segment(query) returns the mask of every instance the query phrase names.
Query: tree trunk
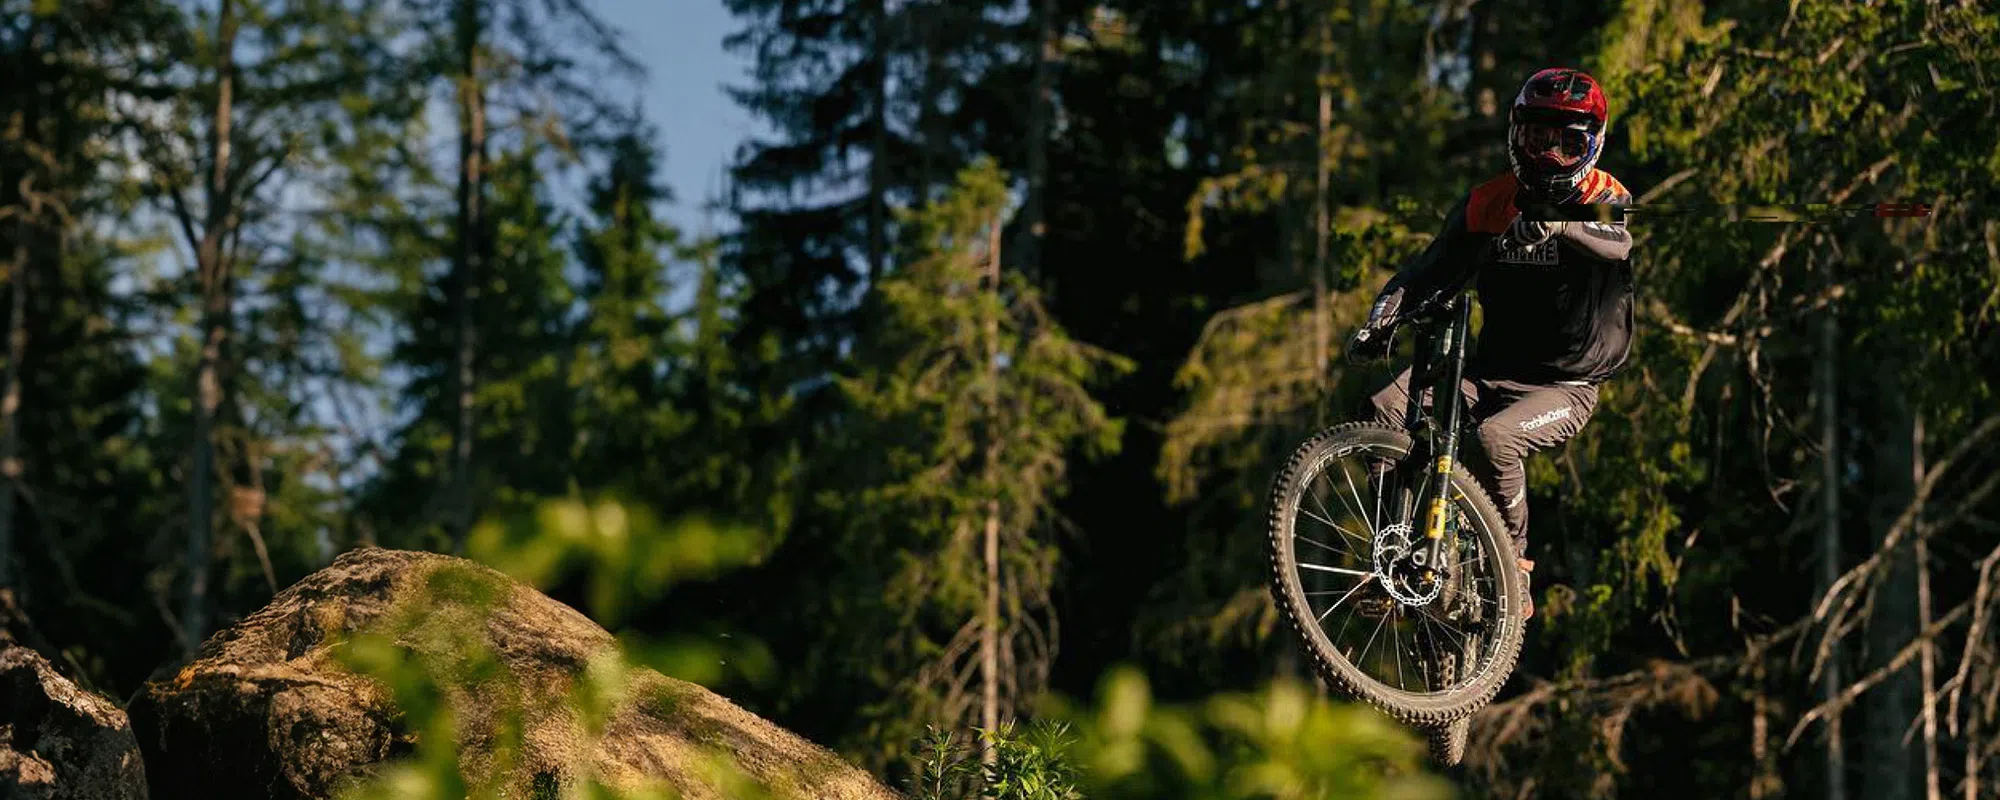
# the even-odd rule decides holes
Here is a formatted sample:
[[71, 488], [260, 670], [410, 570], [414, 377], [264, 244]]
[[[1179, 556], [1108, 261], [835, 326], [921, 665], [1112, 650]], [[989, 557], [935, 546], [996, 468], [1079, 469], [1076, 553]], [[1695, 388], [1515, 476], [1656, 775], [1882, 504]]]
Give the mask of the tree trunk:
[[[999, 503], [996, 497], [987, 501], [984, 531], [985, 592], [984, 623], [981, 627], [981, 671], [983, 688], [982, 725], [988, 732], [997, 730], [1001, 720], [999, 658], [1002, 632], [1000, 621]], [[998, 309], [990, 310], [985, 323], [987, 383], [987, 419], [984, 467], [988, 490], [996, 492], [998, 444], [999, 438], [997, 413], [999, 372]], [[988, 290], [997, 296], [1000, 290], [1000, 223], [997, 217], [990, 227], [987, 272]], [[994, 764], [997, 754], [993, 747], [986, 746], [982, 756], [985, 764]]]
[[[989, 731], [997, 730], [1000, 722], [999, 675], [999, 650], [1000, 626], [999, 601], [1000, 591], [998, 502], [988, 500], [986, 507], [986, 516], [984, 528], [984, 556], [986, 579], [981, 648], [982, 702], [982, 727]], [[994, 752], [989, 746], [984, 753], [987, 764], [992, 763]]]
[[1782, 785], [1778, 777], [1777, 765], [1770, 744], [1769, 728], [1772, 706], [1767, 689], [1767, 672], [1764, 652], [1760, 648], [1752, 653], [1754, 659], [1751, 677], [1752, 697], [1752, 738], [1751, 747], [1754, 770], [1749, 790], [1750, 799], [1757, 800], [1778, 796], [1782, 791]]
[[[37, 184], [45, 192], [54, 190], [54, 163], [45, 162], [47, 176], [37, 181], [32, 166], [24, 165], [21, 174], [5, 177], [3, 190], [16, 190], [16, 237], [8, 277], [10, 302], [4, 387], [0, 387], [0, 588], [14, 587], [14, 521], [18, 484], [24, 470], [19, 455], [19, 416], [22, 400], [22, 362], [25, 357], [28, 328], [26, 322], [34, 248], [43, 199], [35, 195]], [[47, 135], [40, 126], [52, 76], [41, 74], [44, 53], [57, 47], [55, 26], [40, 19], [28, 24], [27, 40], [8, 65], [13, 82], [27, 88], [14, 116], [0, 126], [21, 142], [45, 142]]]
[[[1928, 640], [1920, 653], [1920, 666], [1925, 788], [1925, 800], [1942, 800], [1939, 771], [1940, 767], [1937, 741], [1936, 646], [1934, 640]], [[1934, 618], [1930, 583], [1928, 549], [1922, 538], [1918, 538], [1914, 547], [1914, 562], [1916, 573], [1919, 630], [1929, 631]], [[1920, 485], [1923, 479], [1923, 418], [1918, 413], [1912, 426], [1911, 461], [1912, 485]]]
[[[916, 40], [926, 43], [923, 58], [924, 79], [919, 99], [920, 109], [917, 128], [919, 139], [919, 167], [916, 179], [912, 185], [913, 193], [912, 204], [917, 207], [925, 206], [933, 187], [938, 185], [939, 156], [949, 147], [947, 126], [940, 109], [939, 99], [946, 83], [943, 50], [944, 25], [933, 17], [920, 20], [917, 26]], [[932, 9], [933, 13], [945, 13], [940, 10]]]
[[6, 367], [4, 377], [4, 390], [0, 390], [0, 588], [11, 588], [13, 584], [13, 523], [16, 495], [16, 482], [21, 478], [22, 466], [19, 457], [19, 413], [21, 402], [21, 364], [26, 352], [27, 330], [25, 322], [29, 275], [28, 241], [32, 231], [28, 198], [22, 197], [18, 236], [8, 278], [10, 302], [8, 318]]
[[1966, 715], [1964, 746], [1963, 778], [1964, 800], [1979, 800], [1980, 796], [1981, 771], [1985, 764], [1982, 755], [1983, 741], [1981, 737], [1981, 710], [1975, 709]]
[[202, 297], [202, 347], [197, 368], [192, 465], [188, 481], [190, 526], [187, 547], [188, 584], [181, 621], [184, 650], [192, 655], [206, 634], [213, 510], [214, 419], [223, 399], [219, 367], [231, 315], [230, 258], [223, 245], [233, 224], [233, 190], [228, 178], [231, 154], [233, 83], [233, 48], [236, 30], [233, 0], [221, 0], [218, 10], [217, 96], [209, 149], [211, 169], [206, 190], [206, 218], [196, 256]]
[[[13, 560], [14, 554], [13, 538], [17, 483], [23, 473], [19, 457], [19, 431], [18, 418], [21, 402], [21, 366], [26, 350], [27, 328], [25, 323], [30, 261], [30, 242], [34, 236], [37, 205], [25, 190], [17, 198], [16, 239], [8, 276], [10, 303], [7, 334], [7, 358], [4, 377], [4, 389], [0, 389], [0, 588], [12, 588], [14, 584]], [[39, 43], [32, 32], [22, 54], [15, 62], [19, 71], [14, 78], [23, 85], [35, 87], [8, 127], [18, 126], [15, 135], [26, 141], [41, 140], [39, 112], [42, 76], [31, 73], [39, 64]], [[24, 181], [19, 184], [25, 189], [32, 181]]]
[[1320, 396], [1326, 396], [1331, 332], [1327, 275], [1330, 246], [1330, 165], [1327, 150], [1332, 118], [1332, 96], [1329, 82], [1333, 55], [1333, 33], [1331, 17], [1321, 19], [1319, 32], [1320, 48], [1316, 82], [1318, 89], [1318, 108], [1317, 133], [1312, 150], [1316, 171], [1314, 213], [1315, 251], [1312, 263], [1313, 311], [1314, 320], [1313, 365]]
[[1032, 79], [1026, 148], [1027, 191], [1021, 211], [1020, 229], [1022, 233], [1016, 248], [1016, 264], [1032, 282], [1041, 280], [1041, 261], [1046, 232], [1046, 202], [1048, 163], [1048, 143], [1052, 133], [1054, 105], [1053, 69], [1059, 55], [1056, 25], [1057, 10], [1055, 0], [1041, 0], [1037, 12], [1037, 52]]
[[[1906, 665], [1865, 695], [1869, 700], [1865, 711], [1862, 762], [1865, 768], [1862, 795], [1870, 800], [1908, 800], [1916, 795], [1920, 772], [1914, 747], [1903, 736], [1918, 715], [1919, 674]], [[1914, 413], [1895, 372], [1899, 365], [1892, 360], [1883, 360], [1875, 389], [1883, 404], [1874, 415], [1880, 422], [1874, 441], [1871, 527], [1884, 536], [1913, 498], [1916, 483], [1912, 480]], [[1878, 667], [1916, 637], [1918, 618], [1916, 572], [1910, 552], [1905, 550], [1888, 557], [1889, 574], [1877, 594], [1866, 637], [1873, 668]]]
[[[1839, 406], [1836, 373], [1839, 356], [1838, 320], [1834, 307], [1828, 307], [1820, 317], [1818, 354], [1815, 379], [1820, 428], [1821, 463], [1820, 534], [1817, 543], [1819, 566], [1815, 597], [1824, 596], [1841, 573], [1840, 495], [1842, 490]], [[1846, 800], [1846, 770], [1840, 712], [1829, 716], [1825, 732], [1826, 742], [1824, 757], [1824, 796], [1829, 800]], [[1839, 645], [1836, 641], [1823, 674], [1820, 688], [1821, 702], [1830, 704], [1842, 689], [1842, 666]], [[1824, 285], [1832, 286], [1833, 260], [1829, 258], [1825, 266]]]
[[488, 229], [483, 201], [486, 153], [487, 149], [485, 103], [481, 74], [480, 51], [483, 22], [480, 13], [483, 0], [459, 0], [457, 20], [461, 64], [459, 82], [460, 129], [457, 238], [448, 299], [454, 316], [455, 367], [452, 374], [453, 425], [451, 439], [451, 482], [446, 514], [454, 548], [462, 548], [473, 517], [472, 449], [475, 436], [475, 410], [477, 340], [474, 310], [488, 246]]
[[867, 200], [867, 252], [865, 293], [870, 297], [874, 295], [878, 278], [883, 274], [886, 254], [886, 190], [888, 161], [885, 156], [888, 139], [889, 76], [888, 69], [892, 46], [886, 0], [874, 0], [873, 7], [875, 73], [872, 81], [875, 94], [871, 125], [871, 143]]

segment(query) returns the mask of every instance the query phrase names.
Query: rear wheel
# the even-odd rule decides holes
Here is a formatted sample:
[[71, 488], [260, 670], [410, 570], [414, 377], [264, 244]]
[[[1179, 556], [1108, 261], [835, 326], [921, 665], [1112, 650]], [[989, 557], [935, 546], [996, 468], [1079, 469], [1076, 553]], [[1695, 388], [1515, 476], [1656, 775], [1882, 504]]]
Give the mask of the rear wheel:
[[1463, 761], [1469, 738], [1469, 718], [1463, 718], [1439, 728], [1430, 729], [1428, 733], [1428, 743], [1433, 760], [1440, 765], [1448, 767], [1456, 766]]
[[1277, 476], [1269, 502], [1270, 584], [1274, 599], [1322, 678], [1337, 690], [1361, 698], [1404, 723], [1437, 729], [1468, 716], [1490, 701], [1509, 677], [1521, 647], [1523, 590], [1512, 545], [1497, 510], [1469, 474], [1455, 465], [1449, 480], [1445, 547], [1437, 565], [1414, 564], [1412, 555], [1427, 543], [1412, 525], [1411, 500], [1431, 487], [1409, 485], [1427, 479], [1432, 471], [1409, 461], [1413, 442], [1403, 431], [1374, 423], [1352, 423], [1325, 430], [1300, 446]]

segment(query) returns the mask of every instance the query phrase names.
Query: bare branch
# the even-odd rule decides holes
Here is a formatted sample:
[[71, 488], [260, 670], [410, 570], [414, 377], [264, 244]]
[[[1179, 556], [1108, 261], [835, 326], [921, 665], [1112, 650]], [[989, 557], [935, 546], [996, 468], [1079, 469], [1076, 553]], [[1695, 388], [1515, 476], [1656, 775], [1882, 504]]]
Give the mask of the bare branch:
[[[1838, 632], [1847, 630], [1849, 619], [1857, 604], [1870, 595], [1880, 576], [1883, 564], [1901, 545], [1944, 476], [1969, 454], [1982, 447], [1985, 439], [2000, 431], [2000, 415], [1988, 418], [1962, 439], [1952, 451], [1930, 467], [1912, 495], [1912, 499], [1890, 527], [1877, 550], [1834, 582], [1816, 605], [1812, 617], [1816, 624], [1832, 620], [1831, 631], [1823, 636], [1810, 677], [1816, 679], [1830, 653]], [[1981, 491], [1992, 491], [1988, 486], [2000, 484], [1991, 480]]]
[[1812, 722], [1843, 710], [1863, 693], [1899, 670], [1928, 647], [1936, 636], [1970, 611], [1970, 603], [1958, 605], [1934, 622], [1902, 649], [1886, 664], [1851, 684], [1832, 700], [1820, 703], [1806, 713], [1795, 725], [1786, 742], [1786, 750], [1790, 749], [1804, 731]]

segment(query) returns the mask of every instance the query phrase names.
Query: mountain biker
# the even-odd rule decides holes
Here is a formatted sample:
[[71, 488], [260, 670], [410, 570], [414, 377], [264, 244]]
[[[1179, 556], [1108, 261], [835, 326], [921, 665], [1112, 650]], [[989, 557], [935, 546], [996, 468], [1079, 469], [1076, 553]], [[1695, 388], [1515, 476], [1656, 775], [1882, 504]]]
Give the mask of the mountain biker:
[[[1626, 363], [1633, 326], [1633, 284], [1629, 260], [1632, 240], [1621, 223], [1525, 220], [1518, 209], [1524, 203], [1630, 204], [1632, 196], [1618, 180], [1595, 166], [1604, 144], [1609, 105], [1598, 82], [1578, 69], [1554, 68], [1537, 71], [1525, 82], [1510, 108], [1507, 150], [1512, 169], [1475, 187], [1448, 212], [1442, 232], [1390, 280], [1346, 350], [1350, 361], [1361, 364], [1387, 355], [1398, 309], [1457, 290], [1475, 266], [1484, 322], [1461, 388], [1470, 417], [1477, 422], [1478, 447], [1468, 448], [1466, 465], [1501, 510], [1520, 558], [1524, 587], [1534, 563], [1525, 557], [1528, 516], [1523, 460], [1533, 452], [1560, 444], [1577, 434], [1592, 416], [1600, 385]], [[1394, 426], [1402, 425], [1411, 373], [1407, 369], [1371, 398], [1375, 421]], [[1534, 616], [1532, 594], [1523, 618]]]

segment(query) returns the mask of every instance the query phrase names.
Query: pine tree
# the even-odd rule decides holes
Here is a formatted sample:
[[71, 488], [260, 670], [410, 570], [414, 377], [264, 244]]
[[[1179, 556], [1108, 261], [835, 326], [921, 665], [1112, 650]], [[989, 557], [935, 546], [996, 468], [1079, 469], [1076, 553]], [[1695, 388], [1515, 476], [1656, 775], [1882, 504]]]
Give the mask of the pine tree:
[[746, 142], [731, 173], [740, 228], [726, 257], [731, 269], [744, 276], [750, 292], [738, 338], [751, 348], [768, 337], [786, 356], [784, 370], [768, 379], [786, 391], [820, 384], [840, 354], [873, 318], [874, 286], [895, 269], [894, 256], [904, 235], [895, 210], [918, 207], [948, 188], [953, 176], [980, 152], [999, 152], [1014, 162], [1028, 88], [1017, 80], [1021, 38], [1040, 31], [1034, 20], [1007, 19], [1015, 3], [860, 0], [807, 5], [793, 0], [730, 0], [729, 9], [746, 19], [746, 28], [728, 39], [729, 47], [755, 57], [756, 85], [732, 90], [738, 102], [776, 130], [776, 138]]
[[[562, 219], [545, 194], [544, 150], [535, 148], [503, 154], [492, 167], [486, 213], [494, 229], [495, 253], [474, 289], [481, 297], [471, 324], [482, 346], [471, 365], [481, 377], [474, 402], [484, 419], [469, 446], [493, 453], [468, 477], [481, 510], [567, 493], [570, 485], [574, 434], [565, 366], [572, 357], [568, 320], [575, 297], [565, 278], [568, 265], [561, 239]], [[456, 312], [449, 293], [433, 283], [419, 301], [411, 320], [411, 333], [397, 345], [396, 359], [413, 370], [403, 398], [416, 416], [398, 432], [395, 450], [376, 486], [378, 526], [436, 547], [453, 547], [449, 529], [431, 528], [429, 539], [415, 534], [435, 518], [419, 507], [388, 505], [395, 498], [424, 497], [448, 475], [458, 441], [451, 432], [457, 423], [456, 378], [461, 353], [455, 339], [434, 334], [455, 329]]]
[[[512, 187], [516, 229], [531, 253], [503, 253], [508, 226], [494, 180], [500, 167], [488, 161], [495, 146], [515, 152], [515, 168], [540, 174], [539, 158], [552, 154], [573, 157], [623, 116], [607, 97], [604, 81], [641, 72], [616, 35], [595, 13], [573, 0], [541, 4], [524, 0], [428, 0], [411, 5], [412, 24], [426, 35], [425, 46], [408, 55], [414, 80], [448, 85], [455, 111], [457, 154], [447, 171], [425, 164], [411, 166], [424, 175], [453, 174], [447, 237], [426, 237], [448, 264], [442, 275], [418, 274], [436, 289], [409, 287], [423, 299], [405, 309], [407, 325], [416, 334], [396, 359], [419, 375], [411, 390], [419, 416], [399, 432], [391, 465], [371, 493], [372, 526], [389, 528], [406, 541], [437, 541], [456, 548], [467, 529], [507, 484], [482, 471], [474, 450], [504, 423], [482, 420], [482, 415], [525, 413], [527, 388], [516, 382], [523, 373], [554, 368], [555, 360], [536, 366], [522, 360], [553, 358], [545, 345], [522, 353], [489, 352], [525, 337], [538, 340], [556, 333], [490, 330], [489, 326], [554, 326], [557, 312], [533, 311], [528, 317], [503, 318], [505, 306], [558, 302], [548, 295], [524, 300], [482, 295], [489, 291], [515, 292], [523, 278], [544, 289], [561, 283], [542, 274], [560, 268], [544, 235], [534, 187], [519, 183]], [[521, 491], [531, 496], [559, 488], [556, 463], [547, 462]], [[567, 435], [548, 432], [555, 438], [510, 442], [539, 454], [568, 451]], [[397, 225], [419, 230], [438, 221], [420, 216]], [[492, 388], [481, 368], [501, 369]], [[448, 355], [435, 352], [439, 341], [451, 343]], [[525, 100], [531, 95], [552, 98], [552, 104]]]
[[[313, 282], [299, 267], [310, 259], [277, 200], [285, 189], [305, 181], [326, 161], [322, 121], [359, 82], [365, 38], [377, 18], [367, 6], [352, 8], [320, 0], [232, 0], [188, 15], [189, 36], [169, 27], [158, 52], [198, 67], [190, 76], [163, 73], [155, 82], [126, 83], [147, 168], [146, 188], [194, 265], [186, 289], [198, 309], [184, 389], [170, 393], [191, 397], [184, 444], [188, 453], [185, 555], [179, 626], [188, 653], [206, 635], [219, 588], [212, 574], [217, 557], [233, 549], [219, 529], [247, 535], [265, 597], [280, 588], [264, 530], [268, 484], [279, 479], [272, 471], [302, 421], [287, 402], [261, 406], [254, 382], [304, 363], [287, 349], [261, 351], [271, 372], [255, 375], [241, 347], [263, 331], [269, 305]], [[245, 313], [257, 315], [257, 329], [245, 329]], [[148, 113], [165, 114], [165, 123], [145, 118]], [[247, 387], [254, 398], [237, 397]]]
[[1097, 455], [1113, 449], [1121, 428], [1089, 391], [1090, 384], [1129, 368], [1129, 362], [1070, 339], [1046, 314], [1033, 287], [1017, 273], [1002, 273], [1000, 245], [1007, 181], [991, 161], [964, 170], [955, 191], [905, 221], [920, 233], [911, 259], [881, 285], [887, 319], [862, 356], [863, 371], [837, 381], [852, 415], [842, 462], [856, 481], [842, 499], [844, 580], [881, 581], [881, 617], [848, 622], [880, 631], [888, 643], [866, 638], [871, 655], [892, 675], [869, 712], [873, 741], [902, 741], [927, 722], [999, 724], [1045, 687], [1054, 651], [1049, 593], [1056, 579], [1055, 550], [1046, 538], [1053, 501], [1060, 495], [1072, 446]]
[[139, 358], [132, 303], [112, 290], [116, 276], [138, 271], [146, 244], [114, 237], [94, 221], [135, 215], [137, 168], [130, 149], [107, 146], [121, 125], [113, 96], [159, 74], [158, 63], [134, 57], [177, 36], [181, 19], [169, 7], [156, 3], [94, 3], [41, 4], [0, 2], [0, 60], [8, 77], [0, 91], [0, 260], [7, 268], [6, 462], [0, 468], [0, 558], [8, 565], [0, 585], [33, 620], [60, 666], [84, 683], [127, 690], [153, 666], [152, 657], [169, 644], [164, 627], [127, 611], [173, 601], [165, 586], [157, 595], [148, 577], [155, 569], [144, 534], [185, 520], [162, 507], [160, 473], [173, 456], [159, 452], [145, 428], [142, 389], [146, 376]]
[[656, 504], [672, 501], [659, 492], [676, 477], [669, 458], [690, 426], [670, 383], [689, 368], [687, 334], [666, 306], [673, 288], [669, 280], [671, 262], [686, 245], [677, 229], [659, 218], [656, 205], [670, 200], [669, 191], [658, 183], [658, 160], [649, 129], [636, 126], [610, 142], [606, 171], [591, 182], [592, 227], [581, 234], [577, 250], [584, 277], [579, 293], [584, 312], [575, 329], [575, 353], [568, 366], [568, 388], [576, 397], [572, 423], [577, 429], [574, 478], [587, 489], [617, 488]]

